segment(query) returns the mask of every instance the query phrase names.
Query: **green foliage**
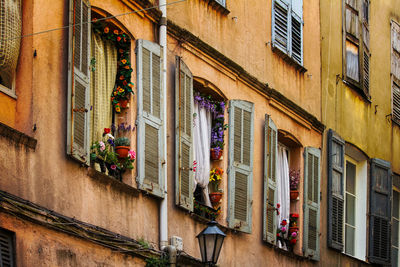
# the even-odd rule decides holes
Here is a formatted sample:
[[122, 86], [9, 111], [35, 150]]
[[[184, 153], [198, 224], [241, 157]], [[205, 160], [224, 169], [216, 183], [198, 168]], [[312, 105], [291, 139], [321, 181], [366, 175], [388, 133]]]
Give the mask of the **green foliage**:
[[143, 248], [148, 249], [150, 248], [150, 244], [145, 240], [142, 238], [141, 237], [138, 241], [139, 245]]
[[160, 258], [150, 258], [146, 259], [146, 267], [165, 267], [169, 266], [168, 261], [166, 258], [162, 257]]
[[126, 137], [119, 137], [115, 139], [115, 146], [130, 146], [130, 139]]

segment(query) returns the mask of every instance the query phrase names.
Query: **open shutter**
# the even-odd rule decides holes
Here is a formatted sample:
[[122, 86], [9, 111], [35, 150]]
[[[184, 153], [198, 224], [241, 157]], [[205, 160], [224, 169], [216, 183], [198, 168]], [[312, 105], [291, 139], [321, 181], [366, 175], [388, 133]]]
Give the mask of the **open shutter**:
[[304, 215], [303, 248], [303, 255], [314, 260], [319, 260], [320, 256], [319, 244], [320, 222], [320, 154], [320, 150], [315, 148], [307, 147], [306, 146], [304, 154], [304, 160], [305, 164], [304, 173], [304, 205], [303, 203]]
[[390, 264], [391, 240], [391, 205], [392, 183], [390, 162], [378, 159], [372, 159], [371, 166], [370, 195], [369, 244], [369, 262], [379, 264]]
[[0, 266], [3, 267], [13, 267], [15, 266], [14, 259], [14, 238], [13, 234], [12, 234], [7, 231], [0, 229]]
[[162, 68], [161, 48], [158, 44], [145, 40], [138, 40], [136, 48], [137, 60], [137, 73], [138, 123], [137, 147], [138, 174], [137, 181], [139, 188], [147, 191], [155, 196], [164, 197], [164, 186], [163, 171], [165, 159], [163, 157], [164, 145], [162, 136], [164, 124], [163, 119], [163, 103], [164, 99], [161, 82]]
[[250, 102], [239, 100], [230, 100], [229, 129], [229, 161], [228, 178], [229, 182], [228, 189], [228, 221], [229, 227], [245, 232], [250, 233], [252, 229], [252, 194], [253, 144], [254, 138], [253, 134], [254, 122], [254, 104]]
[[193, 172], [192, 168], [193, 164], [193, 87], [193, 76], [189, 69], [180, 57], [176, 57], [175, 86], [175, 103], [176, 107], [175, 111], [176, 143], [176, 180], [175, 184], [176, 198], [176, 204], [181, 207], [191, 211], [193, 210]]
[[289, 12], [289, 3], [285, 0], [273, 0], [272, 17], [272, 43], [273, 47], [276, 47], [285, 53], [289, 52], [288, 51], [289, 37], [289, 27], [290, 23]]
[[277, 148], [277, 128], [270, 116], [266, 114], [265, 119], [264, 135], [265, 139], [264, 148], [264, 191], [263, 214], [263, 240], [272, 244], [276, 245], [276, 230], [277, 232], [276, 217], [277, 213], [275, 209], [277, 196], [276, 191], [276, 170]]
[[328, 246], [335, 249], [342, 251], [344, 246], [343, 239], [344, 202], [344, 157], [345, 143], [343, 139], [332, 130], [330, 129], [328, 133], [328, 212]]
[[303, 8], [303, 1], [301, 0], [292, 0], [291, 23], [291, 57], [297, 62], [301, 65], [303, 64], [303, 24], [302, 20]]
[[89, 114], [90, 106], [90, 75], [89, 71], [90, 43], [90, 5], [89, 1], [83, 0], [70, 0], [70, 15], [69, 17], [70, 25], [76, 25], [69, 28], [69, 52], [68, 75], [68, 114], [67, 153], [79, 161], [89, 164], [89, 156], [90, 142], [89, 138], [90, 128]]

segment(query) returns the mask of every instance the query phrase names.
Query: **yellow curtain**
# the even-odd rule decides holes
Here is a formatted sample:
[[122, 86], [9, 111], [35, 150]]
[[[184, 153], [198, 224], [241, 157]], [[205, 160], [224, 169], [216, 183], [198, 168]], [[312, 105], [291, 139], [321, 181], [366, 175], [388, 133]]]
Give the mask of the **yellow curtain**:
[[98, 141], [102, 139], [102, 135], [104, 128], [110, 128], [112, 121], [112, 107], [110, 98], [116, 81], [117, 65], [117, 50], [115, 45], [110, 41], [101, 39], [101, 36], [92, 32], [91, 53], [91, 58], [96, 60], [91, 73], [91, 92], [92, 114], [91, 132], [92, 142]]
[[22, 28], [21, 11], [21, 4], [20, 0], [0, 0], [0, 83], [9, 88], [13, 87], [12, 86], [13, 79], [16, 68], [19, 55], [20, 41], [21, 32]]

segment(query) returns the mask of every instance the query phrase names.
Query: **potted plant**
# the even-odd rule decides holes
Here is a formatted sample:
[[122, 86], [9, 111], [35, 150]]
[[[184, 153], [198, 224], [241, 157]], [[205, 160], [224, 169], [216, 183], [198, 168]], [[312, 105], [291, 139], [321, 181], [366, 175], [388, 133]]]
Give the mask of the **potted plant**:
[[219, 203], [219, 202], [221, 199], [223, 194], [221, 189], [218, 188], [220, 183], [222, 179], [223, 171], [221, 168], [217, 167], [215, 168], [213, 168], [210, 172], [210, 179], [209, 179], [211, 188], [212, 187], [213, 192], [209, 194], [210, 198], [210, 200], [213, 204], [214, 206]]
[[295, 213], [291, 213], [290, 216], [289, 231], [289, 235], [294, 232], [296, 232], [297, 233], [299, 229], [297, 225], [297, 221], [299, 217], [299, 214]]
[[215, 113], [211, 133], [211, 148], [210, 155], [212, 160], [219, 160], [221, 157], [223, 153], [224, 145], [224, 133], [228, 126], [227, 124], [224, 124], [224, 117], [225, 103], [223, 102], [218, 102], [214, 104]]
[[128, 156], [128, 152], [130, 149], [130, 139], [126, 137], [119, 137], [115, 139], [115, 151], [118, 155], [118, 158], [125, 158]]
[[290, 182], [290, 198], [291, 200], [295, 200], [297, 199], [299, 195], [298, 186], [300, 179], [300, 171], [290, 170], [289, 174]]

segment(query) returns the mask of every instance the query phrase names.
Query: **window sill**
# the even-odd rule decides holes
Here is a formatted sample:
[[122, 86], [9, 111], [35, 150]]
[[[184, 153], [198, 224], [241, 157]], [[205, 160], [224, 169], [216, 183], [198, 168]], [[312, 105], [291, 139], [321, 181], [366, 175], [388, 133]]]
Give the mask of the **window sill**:
[[225, 7], [219, 3], [214, 0], [202, 0], [206, 2], [207, 2], [209, 6], [210, 6], [214, 9], [226, 16], [227, 15], [231, 12]]
[[[302, 65], [297, 62], [287, 54], [282, 51], [271, 43], [270, 42], [272, 50], [272, 51], [278, 55], [282, 58], [283, 58], [285, 62], [292, 66], [298, 71], [301, 73], [303, 73], [307, 72], [307, 69]], [[267, 45], [269, 44], [268, 42]]]
[[140, 190], [129, 185], [125, 183], [119, 181], [115, 178], [107, 175], [98, 171], [91, 167], [89, 167], [88, 170], [88, 176], [100, 182], [106, 186], [109, 186], [116, 189], [131, 195], [135, 196], [139, 196]]
[[32, 137], [29, 136], [2, 123], [0, 123], [0, 136], [2, 136], [12, 141], [16, 144], [20, 144], [24, 145], [29, 148], [35, 150], [37, 144], [37, 140]]
[[341, 252], [341, 254], [351, 259], [358, 261], [359, 263], [363, 263], [364, 264], [369, 263], [365, 260], [362, 260], [358, 258], [355, 257], [355, 256], [348, 254], [344, 253], [346, 252]]
[[0, 84], [0, 92], [1, 92], [16, 100], [17, 98], [17, 96], [14, 91]]
[[263, 243], [265, 243], [270, 247], [274, 249], [278, 253], [283, 255], [300, 261], [310, 260], [312, 260], [307, 257], [305, 257], [301, 255], [295, 254], [294, 252], [282, 249], [283, 248], [279, 248], [279, 247], [266, 242]]

